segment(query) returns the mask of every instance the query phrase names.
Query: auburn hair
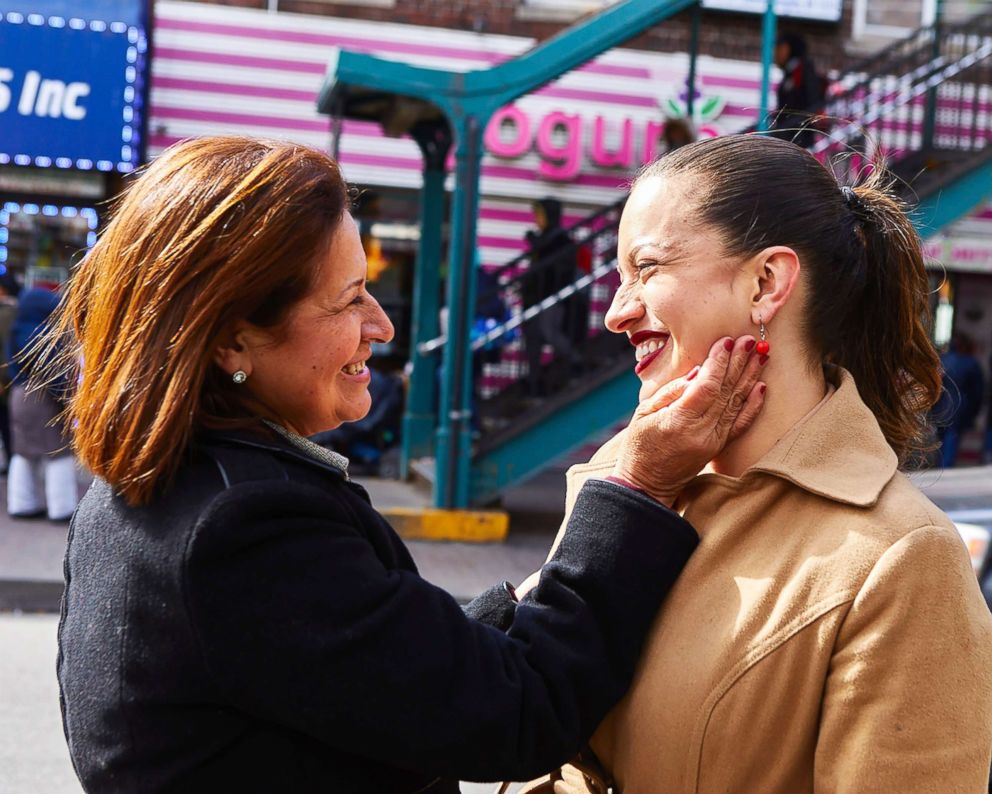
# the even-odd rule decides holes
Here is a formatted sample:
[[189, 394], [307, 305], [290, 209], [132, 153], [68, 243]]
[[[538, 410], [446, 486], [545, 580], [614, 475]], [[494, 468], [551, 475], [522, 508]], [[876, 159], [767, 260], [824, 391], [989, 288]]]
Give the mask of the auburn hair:
[[167, 486], [186, 457], [197, 433], [205, 428], [258, 426], [259, 410], [212, 360], [223, 331], [240, 318], [277, 332], [289, 309], [309, 292], [318, 274], [321, 258], [348, 207], [349, 193], [336, 162], [325, 153], [293, 143], [226, 136], [187, 140], [169, 148], [137, 176], [116, 203], [110, 223], [70, 277], [67, 290], [45, 344], [62, 352], [47, 377], [75, 370], [78, 383], [64, 412], [76, 455], [85, 466], [112, 485], [132, 505], [147, 504], [157, 491]]
[[790, 142], [766, 136], [742, 134], [704, 140], [682, 147], [645, 168], [636, 181], [657, 176], [690, 176], [696, 197], [692, 210], [701, 222], [719, 232], [728, 256], [746, 258], [774, 245], [788, 245], [800, 255], [808, 288], [804, 323], [813, 364], [839, 364], [853, 375], [861, 397], [874, 414], [886, 439], [903, 463], [926, 448], [928, 412], [941, 394], [941, 365], [929, 333], [929, 285], [920, 238], [908, 218], [904, 204], [892, 194], [883, 168], [875, 167], [862, 184], [844, 190], [833, 175], [806, 150]]

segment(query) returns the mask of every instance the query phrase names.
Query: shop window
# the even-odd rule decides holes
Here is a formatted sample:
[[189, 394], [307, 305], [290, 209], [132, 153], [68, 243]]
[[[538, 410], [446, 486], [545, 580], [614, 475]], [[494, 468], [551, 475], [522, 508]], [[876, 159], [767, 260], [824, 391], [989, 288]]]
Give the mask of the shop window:
[[72, 267], [96, 241], [97, 214], [94, 209], [44, 204], [6, 202], [0, 209], [0, 267], [3, 273], [10, 272], [19, 283], [26, 287], [39, 286], [57, 287], [67, 278]]
[[369, 292], [376, 298], [394, 325], [395, 335], [391, 343], [374, 345], [374, 367], [388, 371], [400, 369], [411, 355], [409, 334], [411, 325], [414, 272], [419, 241], [419, 195], [417, 191], [388, 187], [376, 186], [359, 190], [353, 210], [368, 263], [367, 279]]
[[[878, 36], [890, 38], [903, 37], [919, 27], [935, 24], [938, 5], [938, 0], [854, 0], [854, 35], [856, 39], [865, 36]], [[951, 22], [963, 20], [987, 8], [989, 0], [943, 0], [941, 9], [942, 19]]]

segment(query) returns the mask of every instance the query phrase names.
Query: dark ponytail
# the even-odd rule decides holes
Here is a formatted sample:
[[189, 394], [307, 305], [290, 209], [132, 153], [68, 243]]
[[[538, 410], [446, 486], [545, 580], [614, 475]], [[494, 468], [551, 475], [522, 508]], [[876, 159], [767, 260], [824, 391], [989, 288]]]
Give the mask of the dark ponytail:
[[[853, 190], [848, 205], [856, 223], [855, 232], [864, 250], [865, 282], [860, 301], [852, 308], [857, 314], [842, 328], [841, 339], [829, 360], [852, 372], [861, 396], [874, 413], [887, 440], [903, 462], [912, 453], [923, 448], [927, 413], [939, 398], [941, 387], [941, 366], [930, 337], [928, 296], [929, 282], [925, 267], [921, 241], [907, 214], [907, 208], [889, 192], [881, 171], [876, 171], [867, 181]], [[814, 311], [818, 292], [814, 289], [811, 301]]]
[[746, 258], [774, 245], [788, 245], [800, 254], [808, 283], [805, 328], [815, 362], [836, 364], [850, 371], [867, 406], [873, 411], [887, 440], [903, 463], [925, 445], [927, 413], [940, 395], [940, 362], [930, 340], [928, 318], [928, 284], [920, 239], [906, 216], [905, 207], [889, 193], [880, 168], [855, 189], [842, 189], [833, 175], [807, 151], [787, 141], [756, 135], [734, 135], [700, 141], [678, 149], [647, 167], [638, 179], [659, 176], [691, 175], [697, 195], [695, 211], [702, 222], [720, 231], [727, 255]]

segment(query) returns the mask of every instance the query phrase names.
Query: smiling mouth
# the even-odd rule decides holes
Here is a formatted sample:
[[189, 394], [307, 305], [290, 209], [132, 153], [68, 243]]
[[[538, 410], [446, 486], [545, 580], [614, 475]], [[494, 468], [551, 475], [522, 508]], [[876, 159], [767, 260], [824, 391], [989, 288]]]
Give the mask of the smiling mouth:
[[635, 346], [635, 358], [637, 362], [635, 369], [635, 374], [640, 374], [663, 352], [669, 339], [669, 335], [661, 332], [647, 331], [643, 331], [633, 334], [630, 338], [631, 344]]
[[362, 374], [366, 367], [366, 360], [343, 366], [342, 371], [346, 374], [354, 376]]

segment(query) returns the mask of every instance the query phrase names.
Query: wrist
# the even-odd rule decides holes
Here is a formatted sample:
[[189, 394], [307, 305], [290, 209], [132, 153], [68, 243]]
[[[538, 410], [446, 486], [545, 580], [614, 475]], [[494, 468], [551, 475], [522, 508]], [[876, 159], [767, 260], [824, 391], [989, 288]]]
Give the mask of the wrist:
[[605, 477], [605, 480], [644, 494], [665, 506], [671, 508], [674, 502], [674, 496], [655, 493], [626, 477], [618, 474], [612, 474]]

